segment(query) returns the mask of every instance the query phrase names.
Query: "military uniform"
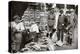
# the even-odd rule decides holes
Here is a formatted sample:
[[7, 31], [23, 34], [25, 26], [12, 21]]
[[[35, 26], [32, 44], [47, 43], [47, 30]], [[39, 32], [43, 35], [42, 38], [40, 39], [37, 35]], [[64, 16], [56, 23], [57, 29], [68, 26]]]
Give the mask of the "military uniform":
[[62, 14], [60, 15], [59, 15], [57, 28], [58, 30], [57, 34], [58, 40], [59, 41], [60, 39], [63, 43], [63, 38], [64, 26], [64, 20], [65, 16]]
[[12, 50], [14, 51], [15, 49], [16, 52], [20, 50], [21, 43], [22, 39], [22, 32], [24, 29], [23, 23], [21, 22], [22, 23], [17, 23], [14, 21], [15, 22], [11, 22], [12, 35], [12, 42], [13, 40], [11, 47], [12, 45]]

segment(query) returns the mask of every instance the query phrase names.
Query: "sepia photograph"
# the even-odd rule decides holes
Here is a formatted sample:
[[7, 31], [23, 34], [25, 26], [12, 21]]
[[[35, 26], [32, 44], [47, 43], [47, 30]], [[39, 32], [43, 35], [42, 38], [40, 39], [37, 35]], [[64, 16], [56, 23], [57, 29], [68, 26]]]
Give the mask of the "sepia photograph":
[[78, 48], [78, 5], [72, 4], [64, 4], [50, 3], [34, 2], [29, 2], [15, 1], [11, 1], [8, 3], [9, 7], [9, 14], [8, 19], [9, 17], [8, 24], [9, 24], [8, 29], [9, 27], [8, 32], [9, 33], [8, 40], [9, 38], [8, 43], [8, 52], [13, 53], [18, 53], [18, 52], [22, 53], [27, 52], [25, 53], [30, 52], [35, 52], [50, 51], [65, 50], [79, 49]]

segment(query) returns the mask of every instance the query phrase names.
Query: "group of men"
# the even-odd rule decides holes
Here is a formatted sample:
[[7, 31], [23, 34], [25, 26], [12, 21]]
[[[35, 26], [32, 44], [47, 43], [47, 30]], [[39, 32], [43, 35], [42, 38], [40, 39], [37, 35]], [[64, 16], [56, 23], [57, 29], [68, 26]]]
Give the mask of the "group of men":
[[[11, 26], [10, 26], [11, 27], [11, 40], [12, 42], [11, 42], [11, 50], [12, 50], [12, 52], [17, 52], [20, 51], [22, 48], [24, 48], [24, 47], [26, 43], [30, 42], [30, 41], [38, 41], [36, 40], [36, 37], [39, 32], [37, 23], [34, 22], [34, 20], [31, 21], [30, 25], [29, 25], [29, 21], [27, 21], [27, 20], [23, 19], [20, 18], [18, 15], [16, 15], [13, 17], [14, 21], [11, 22]], [[31, 26], [29, 27], [29, 26]], [[35, 37], [34, 37], [35, 36]]]
[[[49, 33], [54, 35], [50, 35], [52, 39], [52, 36], [56, 35], [54, 34], [55, 32], [53, 34], [53, 31], [56, 31], [57, 40], [56, 43], [57, 45], [62, 46], [64, 44], [70, 44], [71, 45], [74, 40], [74, 36], [73, 32], [74, 34], [74, 29], [77, 28], [77, 22], [78, 24], [77, 19], [77, 15], [75, 14], [75, 10], [73, 9], [69, 9], [68, 12], [67, 10], [65, 14], [64, 12], [61, 8], [60, 10], [58, 9], [53, 9], [53, 13], [51, 10], [52, 14], [49, 15], [49, 19], [48, 20], [52, 20], [55, 22], [53, 24], [49, 23], [51, 24], [48, 24], [49, 28], [49, 31], [51, 31], [51, 33]], [[50, 22], [52, 21], [48, 21]], [[53, 16], [50, 16], [51, 15]], [[67, 43], [64, 43], [65, 42]]]
[[[64, 38], [64, 34], [69, 34], [67, 35], [75, 36], [73, 35], [74, 29], [77, 25], [77, 15], [75, 14], [75, 10], [73, 9], [68, 10], [70, 11], [66, 11], [65, 15], [63, 10], [56, 9], [52, 9], [50, 13], [51, 14], [47, 14], [49, 15], [48, 20], [48, 26], [49, 32], [47, 33], [47, 37], [50, 36], [51, 39], [54, 34], [56, 31], [57, 37], [56, 35], [57, 39], [56, 44], [60, 46], [62, 46], [58, 43], [60, 42], [63, 43]], [[20, 49], [24, 48], [25, 44], [31, 41], [36, 42], [38, 41], [38, 35], [40, 35], [39, 32], [40, 34], [39, 29], [39, 24], [34, 21], [34, 19], [32, 19], [30, 23], [28, 20], [22, 19], [17, 15], [13, 17], [14, 21], [11, 22], [11, 27], [10, 25], [11, 29], [11, 40], [12, 40], [11, 44], [12, 52], [16, 52], [22, 50]], [[53, 35], [49, 35], [50, 34], [51, 34]], [[26, 26], [27, 25], [29, 26]]]

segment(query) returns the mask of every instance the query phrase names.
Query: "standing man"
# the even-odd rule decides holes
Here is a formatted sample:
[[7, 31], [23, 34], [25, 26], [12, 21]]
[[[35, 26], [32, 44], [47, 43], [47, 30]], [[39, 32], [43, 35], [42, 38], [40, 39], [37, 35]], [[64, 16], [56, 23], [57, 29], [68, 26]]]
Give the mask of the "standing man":
[[32, 19], [30, 30], [30, 36], [32, 37], [33, 41], [33, 42], [37, 42], [36, 39], [37, 33], [39, 33], [39, 29], [38, 25], [34, 22], [34, 19]]
[[74, 9], [70, 9], [71, 13], [70, 15], [69, 22], [70, 23], [67, 27], [66, 29], [69, 29], [69, 34], [71, 34], [70, 38], [73, 40], [68, 42], [70, 42], [70, 44], [74, 43], [74, 40], [77, 36], [75, 38], [74, 33], [76, 30], [75, 29], [77, 28], [78, 20], [76, 13], [75, 15], [75, 10]]
[[11, 31], [12, 36], [11, 34], [12, 38], [12, 42], [13, 40], [11, 47], [12, 45], [12, 49], [13, 53], [16, 52], [17, 52], [21, 49], [20, 48], [22, 37], [22, 32], [24, 29], [23, 23], [21, 22], [20, 21], [20, 17], [17, 15], [16, 14], [13, 18], [15, 19], [13, 20], [15, 21], [11, 22], [11, 27], [12, 33]]
[[27, 18], [28, 17], [22, 19], [22, 20], [24, 27], [24, 31], [22, 33], [23, 38], [22, 36], [22, 38], [21, 49], [25, 47], [25, 44], [29, 43], [31, 40], [31, 38], [29, 34], [30, 33], [29, 28], [30, 30], [29, 21]]
[[63, 10], [60, 10], [60, 15], [59, 16], [57, 28], [58, 30], [57, 29], [57, 34], [58, 40], [57, 45], [62, 46], [63, 45], [62, 41], [63, 43], [63, 38], [64, 26], [64, 17], [65, 17], [63, 13]]
[[52, 33], [53, 35], [52, 31], [54, 28], [55, 17], [54, 13], [54, 9], [51, 9], [49, 14], [48, 17], [48, 26], [49, 30], [48, 35], [51, 39], [52, 37]]

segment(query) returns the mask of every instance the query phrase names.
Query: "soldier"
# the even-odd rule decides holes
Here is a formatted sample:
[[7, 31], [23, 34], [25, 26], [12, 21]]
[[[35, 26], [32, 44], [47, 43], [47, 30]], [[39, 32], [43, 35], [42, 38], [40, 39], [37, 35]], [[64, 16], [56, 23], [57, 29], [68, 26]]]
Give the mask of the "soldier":
[[28, 17], [24, 18], [23, 17], [22, 21], [24, 25], [24, 29], [22, 33], [23, 38], [22, 36], [22, 38], [21, 49], [25, 47], [25, 44], [29, 43], [31, 40], [30, 34], [29, 36], [30, 30], [29, 32], [30, 26], [29, 27], [30, 24], [28, 18]]
[[64, 26], [64, 19], [65, 17], [63, 13], [63, 10], [60, 10], [60, 14], [58, 19], [57, 32], [57, 36], [58, 40], [57, 45], [62, 46], [63, 44], [63, 38]]
[[15, 21], [11, 22], [11, 27], [12, 33], [11, 31], [12, 35], [12, 42], [13, 40], [12, 45], [12, 49], [13, 53], [19, 51], [20, 49], [21, 42], [22, 38], [22, 32], [24, 29], [23, 23], [21, 22], [20, 21], [20, 17], [17, 15], [16, 14], [13, 18], [15, 19], [13, 20]]
[[49, 34], [51, 39], [52, 37], [52, 31], [54, 28], [54, 22], [55, 20], [54, 9], [52, 9], [49, 14], [48, 19], [48, 25], [49, 31], [48, 36]]
[[32, 19], [30, 30], [30, 36], [32, 37], [33, 41], [33, 42], [37, 42], [36, 39], [37, 33], [39, 33], [39, 29], [38, 25], [34, 22], [34, 19]]
[[66, 29], [69, 30], [69, 34], [71, 34], [70, 37], [70, 39], [73, 39], [70, 41], [68, 41], [70, 45], [74, 42], [74, 32], [75, 30], [73, 29], [77, 28], [77, 22], [78, 24], [77, 19], [77, 15], [75, 14], [75, 10], [74, 9], [70, 9], [71, 13], [70, 12], [69, 24]]

